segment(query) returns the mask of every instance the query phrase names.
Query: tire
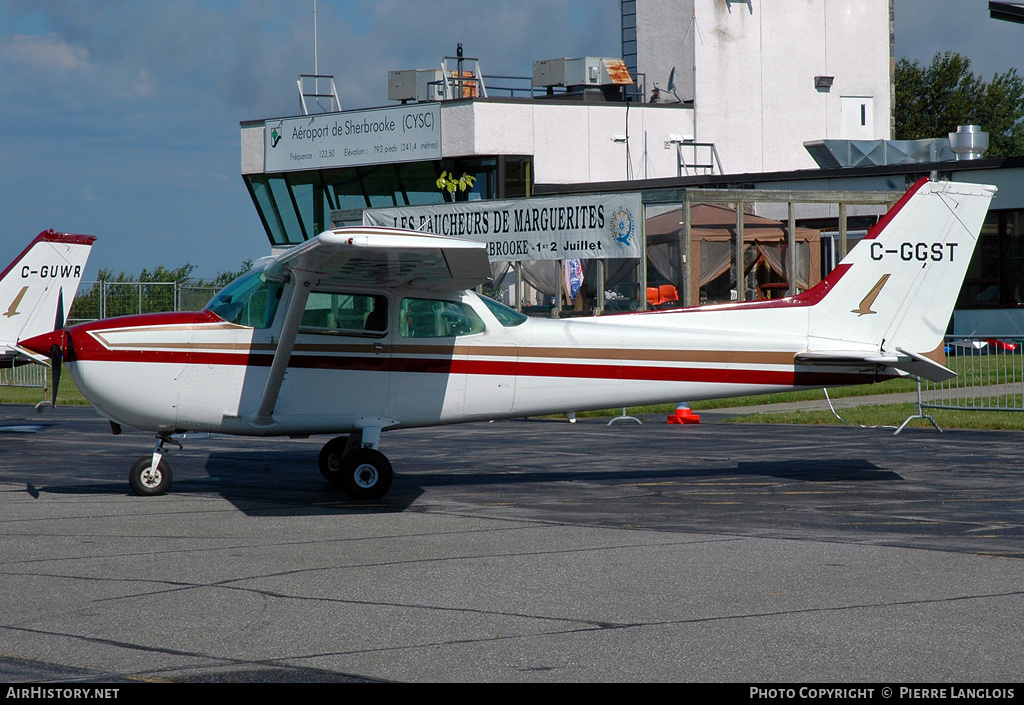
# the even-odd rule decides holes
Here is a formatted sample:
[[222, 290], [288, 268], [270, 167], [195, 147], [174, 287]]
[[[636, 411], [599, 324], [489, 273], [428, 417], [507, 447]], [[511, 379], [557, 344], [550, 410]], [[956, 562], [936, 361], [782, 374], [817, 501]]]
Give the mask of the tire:
[[173, 478], [170, 466], [162, 457], [155, 472], [151, 474], [152, 455], [141, 457], [133, 464], [129, 473], [129, 483], [136, 494], [142, 496], [159, 496], [167, 492], [171, 485]]
[[332, 484], [342, 484], [342, 461], [348, 440], [348, 436], [340, 436], [329, 441], [322, 447], [318, 459], [318, 467], [323, 477]]
[[341, 488], [348, 497], [354, 500], [378, 500], [387, 493], [393, 483], [393, 469], [386, 457], [378, 451], [368, 448], [356, 449], [341, 460]]

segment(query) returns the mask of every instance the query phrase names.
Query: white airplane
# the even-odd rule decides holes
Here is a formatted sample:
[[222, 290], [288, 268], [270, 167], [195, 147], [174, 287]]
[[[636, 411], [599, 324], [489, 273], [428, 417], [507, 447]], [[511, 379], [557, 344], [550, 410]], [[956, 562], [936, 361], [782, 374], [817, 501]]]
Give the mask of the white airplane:
[[36, 362], [49, 366], [49, 352], [40, 355], [19, 346], [19, 341], [64, 328], [66, 312], [70, 310], [95, 237], [56, 232], [51, 230], [39, 233], [26, 248], [0, 275], [0, 367], [9, 367]]
[[379, 499], [394, 479], [391, 464], [378, 448], [384, 430], [870, 382], [910, 374], [938, 380], [953, 376], [936, 358], [995, 187], [922, 180], [912, 187], [826, 279], [812, 289], [790, 298], [568, 320], [532, 319], [466, 289], [487, 280], [489, 269], [483, 243], [373, 226], [330, 230], [280, 255], [261, 260], [254, 269], [225, 288], [200, 312], [133, 316], [81, 324], [24, 342], [24, 347], [65, 361], [81, 392], [118, 432], [121, 424], [157, 433], [157, 446], [131, 466], [130, 484], [139, 495], [160, 495], [171, 485], [171, 470], [163, 456], [173, 434], [189, 431], [258, 436], [338, 435], [319, 452], [319, 471], [355, 499]]

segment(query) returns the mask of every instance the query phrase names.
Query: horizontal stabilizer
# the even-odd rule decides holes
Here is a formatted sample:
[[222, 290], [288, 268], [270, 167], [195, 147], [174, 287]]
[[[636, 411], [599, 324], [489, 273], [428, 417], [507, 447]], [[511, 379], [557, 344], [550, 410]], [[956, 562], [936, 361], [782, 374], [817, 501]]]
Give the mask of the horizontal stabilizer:
[[899, 348], [896, 353], [874, 351], [870, 352], [858, 351], [823, 351], [798, 353], [795, 357], [796, 362], [811, 365], [860, 367], [871, 366], [891, 367], [905, 373], [935, 382], [942, 382], [957, 376], [952, 370], [922, 355], [904, 350]]

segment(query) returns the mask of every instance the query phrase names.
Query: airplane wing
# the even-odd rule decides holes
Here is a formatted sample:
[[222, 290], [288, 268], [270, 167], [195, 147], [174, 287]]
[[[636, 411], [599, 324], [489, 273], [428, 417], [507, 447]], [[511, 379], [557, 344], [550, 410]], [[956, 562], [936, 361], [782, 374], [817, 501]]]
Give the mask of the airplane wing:
[[891, 367], [906, 373], [936, 382], [942, 382], [957, 376], [955, 372], [936, 362], [922, 355], [898, 348], [896, 353], [881, 351], [866, 352], [860, 351], [811, 351], [799, 353], [794, 358], [799, 363], [812, 365], [835, 366], [878, 366]]
[[297, 285], [288, 307], [262, 398], [257, 411], [248, 421], [255, 426], [268, 426], [274, 423], [273, 414], [311, 286], [326, 285], [345, 287], [410, 287], [433, 291], [461, 291], [487, 281], [490, 271], [485, 244], [426, 233], [379, 227], [355, 227], [330, 230], [283, 253], [264, 272], [269, 279], [293, 277]]
[[479, 285], [491, 278], [485, 244], [426, 233], [375, 227], [352, 227], [326, 231], [315, 238], [284, 253], [266, 271], [268, 278], [284, 277], [287, 269], [315, 276], [320, 284], [363, 287], [409, 287], [440, 291], [459, 291]]

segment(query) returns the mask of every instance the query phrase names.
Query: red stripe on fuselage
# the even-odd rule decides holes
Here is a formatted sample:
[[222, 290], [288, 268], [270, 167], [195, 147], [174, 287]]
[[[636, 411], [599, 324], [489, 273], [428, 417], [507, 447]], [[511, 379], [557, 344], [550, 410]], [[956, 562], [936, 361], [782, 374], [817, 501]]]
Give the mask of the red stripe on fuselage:
[[[764, 370], [755, 369], [652, 365], [646, 366], [616, 363], [534, 362], [464, 358], [313, 355], [293, 354], [289, 361], [288, 368], [342, 371], [367, 371], [408, 373], [486, 375], [573, 379], [690, 382], [779, 386], [829, 386], [864, 382], [866, 378], [874, 378], [874, 374], [840, 373], [798, 370], [796, 366]], [[264, 353], [235, 353], [111, 350], [91, 350], [88, 356], [79, 355], [75, 360], [146, 364], [186, 364], [269, 367], [274, 356]]]

